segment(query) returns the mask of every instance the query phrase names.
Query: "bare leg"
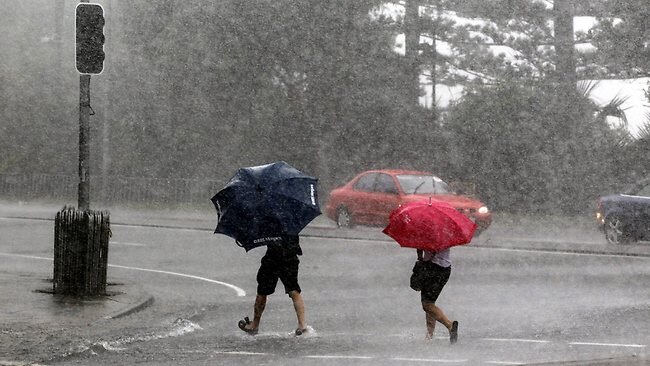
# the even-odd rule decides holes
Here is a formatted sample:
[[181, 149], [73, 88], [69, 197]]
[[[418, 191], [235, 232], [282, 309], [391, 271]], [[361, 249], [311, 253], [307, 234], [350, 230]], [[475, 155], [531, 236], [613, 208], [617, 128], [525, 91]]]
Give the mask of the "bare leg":
[[452, 326], [452, 322], [446, 316], [441, 308], [437, 306], [433, 303], [422, 303], [422, 307], [426, 314], [426, 319], [428, 339], [432, 337], [435, 326], [435, 322], [437, 321], [443, 324], [447, 329], [451, 331]]
[[436, 320], [435, 319], [430, 313], [425, 311], [427, 332], [426, 339], [432, 339], [434, 333]]
[[296, 291], [290, 291], [288, 295], [289, 295], [293, 302], [294, 307], [296, 314], [298, 322], [298, 329], [303, 330], [306, 328], [305, 315], [305, 310], [304, 301], [300, 292]]
[[253, 330], [258, 330], [259, 326], [263, 312], [264, 312], [267, 299], [267, 296], [258, 294], [255, 301], [254, 308], [254, 317], [252, 322], [245, 327], [246, 329]]

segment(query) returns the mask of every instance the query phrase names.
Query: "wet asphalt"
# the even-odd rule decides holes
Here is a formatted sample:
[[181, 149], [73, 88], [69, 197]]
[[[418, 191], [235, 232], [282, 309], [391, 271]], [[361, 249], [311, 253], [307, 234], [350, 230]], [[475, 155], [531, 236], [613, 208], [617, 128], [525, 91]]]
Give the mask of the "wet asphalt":
[[[20, 353], [29, 354], [29, 349], [21, 349], [20, 335], [12, 331], [12, 323], [30, 323], [55, 330], [39, 335], [46, 339], [55, 335], [57, 329], [80, 329], [101, 326], [144, 309], [153, 304], [156, 296], [150, 293], [135, 280], [109, 283], [109, 296], [82, 300], [51, 295], [51, 252], [35, 253], [17, 250], [11, 253], [0, 253], [0, 257], [5, 263], [0, 272], [0, 291], [7, 300], [0, 309], [1, 338], [9, 341], [0, 343], [0, 365], [16, 365], [21, 361], [7, 361], [5, 355], [19, 356], [10, 359], [20, 359]], [[646, 242], [623, 246], [608, 245], [589, 217], [555, 218], [520, 218], [504, 217], [495, 219], [494, 225], [472, 243], [477, 247], [557, 252], [585, 253], [641, 257], [650, 257], [650, 244]], [[111, 225], [126, 227], [181, 228], [197, 231], [211, 231], [217, 220], [209, 210], [142, 210], [114, 208], [111, 212]], [[305, 238], [346, 238], [360, 240], [389, 241], [377, 228], [361, 227], [343, 230], [336, 228], [331, 220], [320, 217], [301, 233]], [[0, 205], [0, 219], [21, 221], [28, 233], [30, 219], [36, 222], [51, 221], [58, 208], [54, 205], [5, 203]], [[605, 359], [561, 364], [580, 365], [645, 365], [649, 362], [644, 358], [628, 357], [624, 359]], [[35, 270], [33, 265], [23, 265], [21, 260], [10, 260], [22, 255], [41, 264]], [[176, 325], [179, 330], [190, 325], [181, 319]], [[12, 241], [11, 237], [4, 236], [2, 241]], [[26, 340], [25, 345], [32, 344]]]

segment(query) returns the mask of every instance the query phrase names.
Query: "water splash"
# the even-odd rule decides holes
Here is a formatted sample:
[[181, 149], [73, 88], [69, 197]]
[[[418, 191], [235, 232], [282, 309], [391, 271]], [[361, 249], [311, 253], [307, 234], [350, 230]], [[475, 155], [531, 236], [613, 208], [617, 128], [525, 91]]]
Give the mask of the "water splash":
[[180, 336], [202, 329], [201, 326], [189, 320], [181, 318], [177, 318], [172, 324], [172, 328], [170, 330], [159, 333], [155, 333], [125, 337], [121, 337], [112, 341], [101, 340], [88, 345], [83, 345], [71, 352], [66, 355], [68, 356], [89, 352], [93, 355], [105, 352], [118, 352], [126, 350], [126, 346], [133, 343], [142, 342]]

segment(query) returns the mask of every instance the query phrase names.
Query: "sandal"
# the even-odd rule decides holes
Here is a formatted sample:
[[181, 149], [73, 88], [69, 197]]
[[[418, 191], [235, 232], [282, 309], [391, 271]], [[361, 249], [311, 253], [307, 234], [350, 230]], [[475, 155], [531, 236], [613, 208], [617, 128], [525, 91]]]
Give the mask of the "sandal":
[[450, 343], [453, 344], [457, 342], [458, 336], [458, 321], [453, 321], [452, 324], [452, 326], [450, 330]]
[[250, 329], [245, 327], [250, 324], [251, 324], [249, 317], [245, 317], [244, 319], [239, 321], [238, 323], [238, 327], [243, 331], [251, 335], [255, 335], [259, 332], [258, 331], [257, 329]]

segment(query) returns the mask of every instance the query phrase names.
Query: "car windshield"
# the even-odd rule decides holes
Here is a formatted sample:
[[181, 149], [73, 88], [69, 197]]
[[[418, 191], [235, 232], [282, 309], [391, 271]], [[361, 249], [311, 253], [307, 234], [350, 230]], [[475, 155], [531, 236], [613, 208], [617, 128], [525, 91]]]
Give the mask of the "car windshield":
[[623, 195], [624, 194], [639, 196], [649, 196], [650, 194], [650, 178], [647, 178], [635, 183], [634, 185], [623, 191]]
[[447, 184], [439, 178], [431, 175], [397, 175], [397, 179], [401, 187], [405, 194], [447, 194], [451, 193]]
[[636, 194], [637, 196], [646, 197], [650, 197], [650, 182], [647, 182], [645, 186], [641, 187]]

